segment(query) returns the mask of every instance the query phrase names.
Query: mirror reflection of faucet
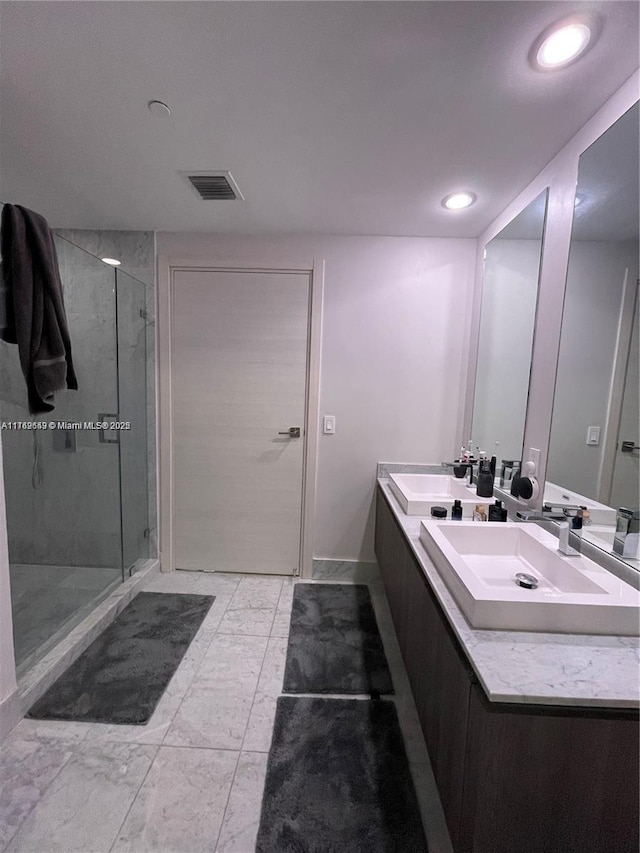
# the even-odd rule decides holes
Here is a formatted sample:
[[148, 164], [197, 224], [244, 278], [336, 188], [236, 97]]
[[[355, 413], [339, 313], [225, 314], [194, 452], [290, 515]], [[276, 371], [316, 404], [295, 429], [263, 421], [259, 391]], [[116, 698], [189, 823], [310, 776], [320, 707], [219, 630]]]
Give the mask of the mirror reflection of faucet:
[[637, 559], [640, 549], [640, 509], [629, 509], [624, 507], [620, 507], [617, 512], [616, 525], [616, 531], [614, 535], [613, 546], [613, 553], [617, 554], [626, 558]]
[[511, 489], [512, 480], [515, 474], [519, 469], [521, 464], [521, 460], [507, 460], [503, 459], [501, 464], [500, 483], [500, 488], [507, 490]]

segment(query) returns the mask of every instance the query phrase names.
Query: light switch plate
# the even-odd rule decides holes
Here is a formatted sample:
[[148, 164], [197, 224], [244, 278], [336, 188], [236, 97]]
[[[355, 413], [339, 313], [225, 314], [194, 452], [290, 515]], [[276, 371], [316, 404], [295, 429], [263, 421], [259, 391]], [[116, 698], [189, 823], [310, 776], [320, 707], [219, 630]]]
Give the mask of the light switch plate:
[[329, 435], [335, 434], [335, 416], [327, 416], [329, 415], [323, 417], [323, 433]]
[[587, 436], [586, 441], [587, 445], [593, 446], [597, 446], [599, 444], [600, 436], [600, 426], [589, 426], [587, 432]]

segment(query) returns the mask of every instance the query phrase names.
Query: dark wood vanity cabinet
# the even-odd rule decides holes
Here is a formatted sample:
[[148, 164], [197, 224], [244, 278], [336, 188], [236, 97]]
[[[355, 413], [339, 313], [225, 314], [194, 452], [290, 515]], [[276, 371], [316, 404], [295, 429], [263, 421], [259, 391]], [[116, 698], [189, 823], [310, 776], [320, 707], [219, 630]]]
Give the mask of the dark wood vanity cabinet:
[[638, 853], [639, 849], [639, 713], [629, 710], [494, 703], [488, 700], [380, 488], [377, 494], [375, 550], [455, 853]]

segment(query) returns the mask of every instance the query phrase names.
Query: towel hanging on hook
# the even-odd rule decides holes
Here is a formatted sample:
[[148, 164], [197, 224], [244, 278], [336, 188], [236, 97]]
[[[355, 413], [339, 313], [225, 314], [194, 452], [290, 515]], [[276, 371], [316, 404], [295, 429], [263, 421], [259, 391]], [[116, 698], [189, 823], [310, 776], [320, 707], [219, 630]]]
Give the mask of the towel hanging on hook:
[[17, 343], [22, 371], [27, 385], [29, 411], [33, 414], [53, 411], [55, 392], [67, 388], [77, 390], [78, 386], [72, 360], [71, 345], [65, 311], [56, 251], [52, 232], [43, 216], [24, 207], [5, 203], [2, 209], [0, 232], [0, 247], [3, 286], [1, 294], [4, 312], [0, 311], [0, 338], [9, 343]]

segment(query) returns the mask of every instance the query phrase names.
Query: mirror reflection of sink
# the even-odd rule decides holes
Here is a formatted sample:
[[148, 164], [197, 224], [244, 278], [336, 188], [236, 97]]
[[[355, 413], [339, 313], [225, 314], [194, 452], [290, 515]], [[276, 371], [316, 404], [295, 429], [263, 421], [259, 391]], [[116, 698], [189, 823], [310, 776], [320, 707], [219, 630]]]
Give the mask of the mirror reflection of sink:
[[613, 508], [580, 494], [564, 488], [551, 482], [547, 481], [545, 484], [543, 501], [546, 503], [562, 506], [563, 504], [584, 506], [589, 510], [591, 523], [597, 525], [609, 525], [615, 528], [616, 522], [616, 510]]
[[[640, 614], [640, 592], [585, 557], [567, 557], [557, 552], [557, 538], [536, 526], [511, 523], [422, 521], [420, 539], [471, 625], [476, 628], [623, 635], [638, 635]], [[538, 582], [535, 589], [523, 588], [515, 579], [520, 572], [531, 576]]]
[[461, 500], [463, 511], [463, 517], [471, 518], [476, 504], [491, 502], [494, 500], [478, 498], [474, 490], [468, 487], [465, 480], [444, 474], [440, 475], [414, 474], [389, 474], [389, 480], [390, 488], [403, 510], [408, 515], [429, 516], [432, 506], [444, 506], [450, 515], [451, 507], [455, 498]]

